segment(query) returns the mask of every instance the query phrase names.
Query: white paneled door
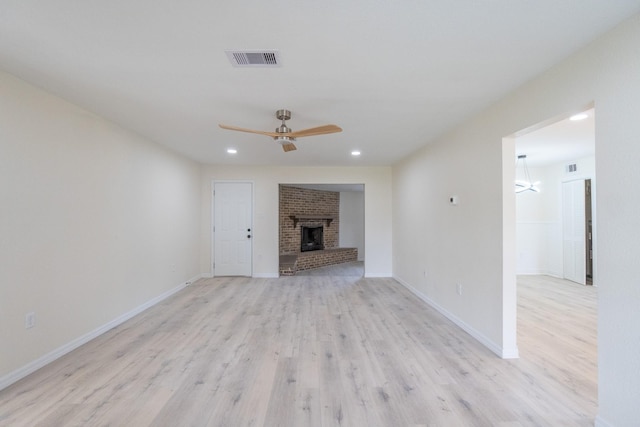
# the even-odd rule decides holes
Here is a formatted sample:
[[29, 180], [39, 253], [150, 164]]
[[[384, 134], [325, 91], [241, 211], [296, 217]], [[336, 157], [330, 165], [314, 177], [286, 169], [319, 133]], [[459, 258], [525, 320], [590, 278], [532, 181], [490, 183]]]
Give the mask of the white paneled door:
[[252, 242], [253, 238], [252, 219], [252, 183], [238, 182], [214, 183], [214, 276], [252, 276]]
[[564, 278], [582, 284], [586, 284], [586, 255], [585, 232], [585, 180], [575, 180], [577, 181], [564, 182], [562, 186], [563, 238], [563, 252]]

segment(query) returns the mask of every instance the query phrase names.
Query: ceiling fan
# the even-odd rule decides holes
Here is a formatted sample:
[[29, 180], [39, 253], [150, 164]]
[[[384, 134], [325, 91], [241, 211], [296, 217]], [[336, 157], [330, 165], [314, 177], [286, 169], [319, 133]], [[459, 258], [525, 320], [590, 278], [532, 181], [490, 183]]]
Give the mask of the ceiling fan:
[[293, 151], [297, 149], [293, 143], [298, 137], [302, 137], [335, 133], [343, 131], [340, 127], [332, 124], [296, 131], [292, 131], [292, 129], [286, 126], [285, 122], [291, 118], [291, 111], [284, 109], [276, 111], [276, 117], [282, 121], [281, 125], [272, 132], [254, 130], [221, 124], [218, 125], [224, 129], [264, 135], [272, 137], [277, 142], [281, 144], [285, 152]]

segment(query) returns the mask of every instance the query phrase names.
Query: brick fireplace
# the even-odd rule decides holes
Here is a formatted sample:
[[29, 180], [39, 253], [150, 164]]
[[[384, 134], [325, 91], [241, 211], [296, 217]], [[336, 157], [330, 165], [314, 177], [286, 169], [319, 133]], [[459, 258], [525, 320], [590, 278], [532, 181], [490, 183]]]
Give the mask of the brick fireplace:
[[[279, 242], [281, 259], [288, 260], [284, 269], [281, 262], [280, 275], [294, 275], [296, 270], [306, 270], [346, 262], [357, 261], [357, 248], [339, 248], [340, 209], [340, 193], [280, 185], [279, 199]], [[311, 235], [317, 237], [320, 233], [322, 241], [321, 247], [314, 247], [315, 250], [301, 251], [305, 234], [303, 228], [315, 231], [306, 231], [307, 241]]]

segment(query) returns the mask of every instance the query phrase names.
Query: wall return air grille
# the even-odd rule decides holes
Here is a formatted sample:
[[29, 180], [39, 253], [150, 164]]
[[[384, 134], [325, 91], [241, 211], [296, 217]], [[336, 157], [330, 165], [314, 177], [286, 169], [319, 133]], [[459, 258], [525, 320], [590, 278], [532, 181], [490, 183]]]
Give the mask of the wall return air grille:
[[235, 67], [280, 67], [281, 63], [278, 50], [226, 50], [225, 52], [231, 63]]

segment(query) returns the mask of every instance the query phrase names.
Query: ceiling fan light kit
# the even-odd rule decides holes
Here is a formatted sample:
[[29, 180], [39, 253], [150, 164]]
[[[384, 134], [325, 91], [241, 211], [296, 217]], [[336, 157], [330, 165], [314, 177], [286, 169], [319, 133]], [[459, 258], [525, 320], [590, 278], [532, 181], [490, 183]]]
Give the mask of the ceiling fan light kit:
[[234, 126], [219, 124], [222, 129], [251, 133], [269, 136], [282, 146], [285, 152], [293, 151], [297, 149], [293, 142], [299, 137], [303, 137], [335, 133], [343, 131], [340, 127], [332, 124], [315, 127], [298, 131], [294, 131], [286, 125], [286, 121], [291, 118], [291, 111], [284, 109], [276, 110], [276, 117], [281, 121], [281, 125], [272, 132], [268, 132], [242, 128]]

